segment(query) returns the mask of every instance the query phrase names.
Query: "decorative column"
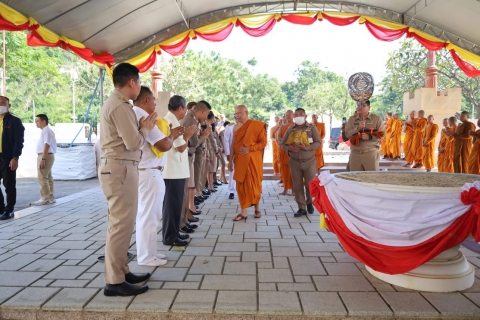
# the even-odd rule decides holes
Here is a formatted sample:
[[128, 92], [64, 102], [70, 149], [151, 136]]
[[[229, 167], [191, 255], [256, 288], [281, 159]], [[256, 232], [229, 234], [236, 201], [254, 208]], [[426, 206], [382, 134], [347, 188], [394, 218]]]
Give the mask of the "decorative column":
[[152, 85], [152, 91], [156, 99], [158, 98], [158, 93], [162, 91], [163, 91], [163, 87], [162, 83], [163, 75], [160, 70], [158, 55], [154, 65], [152, 71], [151, 69]]
[[436, 60], [435, 52], [430, 50], [428, 50], [427, 57], [427, 61], [428, 65], [425, 71], [426, 75], [425, 88], [431, 88], [435, 89], [435, 96], [437, 92], [437, 81], [438, 69], [435, 64]]

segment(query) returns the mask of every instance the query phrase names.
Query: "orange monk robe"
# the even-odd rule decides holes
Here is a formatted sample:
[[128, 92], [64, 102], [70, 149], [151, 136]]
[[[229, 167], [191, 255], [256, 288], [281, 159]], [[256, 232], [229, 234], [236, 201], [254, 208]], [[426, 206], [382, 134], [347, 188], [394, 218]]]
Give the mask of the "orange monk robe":
[[390, 118], [387, 123], [387, 126], [385, 136], [385, 140], [386, 156], [390, 158], [392, 157], [391, 150], [390, 152], [391, 146], [390, 148], [391, 143], [391, 139], [390, 137], [392, 133], [393, 128], [394, 120], [393, 118]]
[[[446, 147], [445, 152], [447, 153], [447, 157], [446, 159], [447, 161], [445, 165], [445, 172], [452, 173], [454, 173], [454, 167], [453, 163], [454, 157], [454, 147], [455, 139], [451, 136], [447, 136]], [[456, 132], [457, 126], [453, 126], [455, 127], [447, 128], [447, 131]]]
[[[386, 142], [386, 137], [384, 136], [381, 140], [380, 142], [382, 155], [385, 157], [387, 157], [389, 152]], [[388, 126], [387, 121], [385, 121], [383, 122], [385, 129]]]
[[390, 154], [392, 158], [399, 158], [401, 153], [400, 148], [401, 150], [401, 139], [403, 122], [399, 119], [394, 119], [392, 126], [391, 138], [389, 144], [389, 148]]
[[426, 126], [428, 125], [428, 122], [426, 118], [417, 118], [416, 121], [416, 126], [414, 129], [414, 133], [413, 142], [411, 147], [412, 152], [414, 156], [415, 162], [418, 165], [423, 165], [422, 161], [423, 159], [423, 140]]
[[[250, 207], [259, 203], [262, 191], [263, 167], [264, 150], [267, 144], [267, 134], [266, 123], [255, 120], [248, 120], [234, 133], [234, 179], [236, 182], [236, 188], [241, 208], [244, 209]], [[249, 153], [242, 155], [240, 152], [240, 147], [249, 147]]]
[[[405, 160], [409, 163], [413, 163], [415, 159], [414, 158], [414, 154], [412, 151], [413, 140], [415, 131], [413, 127], [410, 123], [406, 122], [406, 128], [404, 140], [404, 146]], [[416, 121], [416, 119], [414, 119], [410, 121]]]
[[454, 142], [454, 161], [453, 161], [455, 173], [468, 173], [468, 164], [469, 158], [472, 148], [472, 138], [469, 134], [469, 131], [475, 131], [475, 125], [469, 121], [458, 126], [453, 136], [455, 141]]
[[271, 141], [272, 145], [273, 161], [273, 169], [274, 173], [279, 173], [280, 171], [279, 153], [278, 150], [279, 149], [277, 144], [275, 140], [276, 134], [279, 128], [279, 126], [276, 127], [276, 128], [272, 130], [271, 135], [273, 137]]
[[[322, 146], [323, 148], [323, 143], [321, 143], [319, 148], [315, 149], [316, 167], [317, 171], [320, 168], [324, 166], [324, 160]], [[324, 139], [326, 134], [325, 125], [324, 123], [316, 123], [315, 125], [318, 131], [320, 137], [320, 141]]]
[[[448, 169], [447, 163], [448, 165], [448, 158], [449, 156], [446, 150], [446, 149], [448, 142], [448, 136], [449, 135], [445, 134], [442, 130], [441, 137], [438, 148], [439, 152], [438, 154], [438, 158], [437, 162], [438, 172], [450, 172], [446, 170]], [[444, 150], [441, 153], [440, 150]]]
[[[480, 175], [480, 139], [476, 138], [475, 137], [475, 142], [473, 146], [469, 157], [468, 166], [468, 172], [469, 174], [473, 174]], [[480, 130], [477, 130], [475, 134], [480, 135]]]
[[425, 133], [424, 142], [428, 145], [423, 147], [424, 148], [423, 155], [423, 164], [427, 170], [431, 170], [434, 167], [435, 163], [435, 145], [436, 137], [438, 133], [438, 125], [436, 124], [429, 124], [425, 130]]
[[[281, 179], [283, 182], [284, 186], [284, 190], [293, 189], [293, 185], [291, 173], [289, 163], [289, 156], [287, 151], [285, 151], [281, 148], [279, 148], [280, 159], [279, 157], [281, 167], [280, 169]], [[280, 132], [280, 139], [282, 139], [285, 134], [285, 133], [290, 126], [294, 125], [294, 123], [290, 123], [292, 124], [287, 124], [283, 126]]]

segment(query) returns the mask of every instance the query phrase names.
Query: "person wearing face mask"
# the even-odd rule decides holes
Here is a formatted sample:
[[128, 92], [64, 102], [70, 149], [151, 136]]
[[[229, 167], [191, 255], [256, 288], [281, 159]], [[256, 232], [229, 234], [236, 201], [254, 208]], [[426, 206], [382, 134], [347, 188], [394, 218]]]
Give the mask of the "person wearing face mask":
[[316, 176], [316, 165], [315, 150], [321, 147], [321, 140], [320, 135], [315, 125], [309, 124], [306, 120], [306, 113], [304, 109], [299, 108], [294, 111], [294, 121], [295, 125], [289, 127], [285, 133], [282, 141], [281, 148], [289, 154], [289, 166], [291, 171], [293, 186], [293, 190], [299, 210], [293, 216], [300, 217], [309, 213], [311, 214], [315, 211], [312, 203], [312, 198], [310, 193], [309, 184]]
[[2, 192], [0, 189], [0, 220], [6, 220], [14, 217], [14, 207], [16, 203], [16, 171], [18, 167], [18, 162], [22, 152], [24, 140], [24, 127], [20, 119], [12, 115], [9, 111], [11, 106], [8, 98], [4, 96], [0, 96], [0, 179], [2, 179], [6, 195], [6, 207], [4, 201], [4, 197]]

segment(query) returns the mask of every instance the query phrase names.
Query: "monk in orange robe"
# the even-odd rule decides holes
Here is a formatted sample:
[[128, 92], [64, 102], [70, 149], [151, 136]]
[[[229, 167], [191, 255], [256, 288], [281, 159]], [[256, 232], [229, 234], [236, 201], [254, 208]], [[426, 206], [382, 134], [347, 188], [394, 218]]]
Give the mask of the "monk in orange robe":
[[469, 158], [472, 148], [472, 136], [468, 133], [475, 130], [475, 125], [468, 121], [469, 115], [468, 111], [462, 111], [460, 118], [461, 123], [457, 128], [455, 132], [447, 132], [448, 135], [454, 138], [454, 160], [453, 158], [454, 172], [457, 173], [468, 173], [468, 162]]
[[264, 150], [267, 145], [267, 131], [266, 122], [248, 119], [248, 109], [245, 105], [240, 105], [235, 108], [235, 114], [238, 124], [233, 129], [233, 142], [230, 155], [233, 162], [229, 162], [229, 171], [235, 167], [234, 176], [236, 183], [236, 188], [241, 208], [241, 212], [232, 220], [237, 221], [247, 219], [247, 208], [254, 206], [255, 210], [254, 218], [260, 218], [259, 204], [261, 197], [262, 190]]
[[[386, 134], [381, 140], [380, 142], [382, 155], [383, 155], [383, 159], [387, 159], [388, 157], [389, 149], [388, 151], [387, 139]], [[384, 118], [384, 120], [383, 124], [385, 129], [388, 129], [388, 125], [389, 117], [387, 113]]]
[[[480, 130], [475, 131], [477, 132], [471, 131], [469, 132], [470, 136], [474, 139], [474, 144], [469, 157], [468, 166], [468, 170], [469, 174], [473, 174], [480, 175]], [[477, 123], [477, 126], [480, 127], [480, 118]]]
[[389, 147], [390, 155], [392, 160], [400, 159], [401, 140], [402, 130], [403, 123], [401, 119], [398, 118], [398, 114], [394, 114], [393, 116], [392, 129], [390, 137]]
[[435, 164], [435, 157], [434, 159], [435, 153], [434, 154], [436, 138], [439, 129], [437, 124], [434, 123], [434, 119], [433, 115], [429, 115], [427, 119], [428, 124], [425, 130], [425, 134], [423, 142], [423, 149], [424, 147], [423, 155], [423, 159], [422, 161], [425, 167], [427, 172], [431, 172], [431, 170]]
[[387, 117], [388, 119], [385, 134], [385, 140], [386, 156], [384, 156], [384, 159], [392, 159], [391, 146], [392, 143], [391, 139], [393, 130], [394, 122], [393, 116], [391, 112], [387, 112]]
[[413, 142], [411, 147], [414, 155], [415, 163], [414, 168], [423, 168], [423, 140], [426, 126], [428, 125], [427, 119], [424, 116], [424, 111], [419, 109], [418, 116], [416, 121], [412, 123], [415, 131], [414, 132]]
[[404, 145], [403, 150], [404, 148], [405, 160], [408, 162], [403, 166], [406, 167], [411, 167], [415, 159], [414, 158], [414, 154], [412, 151], [413, 140], [415, 129], [414, 131], [413, 123], [416, 122], [416, 117], [415, 119], [416, 112], [412, 111], [409, 116], [409, 119], [406, 121], [405, 126], [405, 130]]
[[276, 133], [280, 126], [280, 118], [279, 116], [275, 116], [275, 121], [276, 125], [271, 128], [270, 133], [270, 138], [272, 146], [273, 163], [273, 170], [275, 175], [279, 174], [280, 172], [280, 165], [278, 157], [279, 153], [278, 150], [278, 146], [276, 142]]
[[[284, 190], [280, 195], [291, 195], [294, 193], [288, 193], [291, 192], [293, 188], [293, 184], [289, 164], [289, 157], [288, 152], [284, 151], [283, 149], [279, 148], [279, 158], [281, 166], [280, 172], [281, 174], [281, 179], [283, 182], [283, 186]], [[288, 110], [285, 115], [286, 122], [277, 132], [277, 141], [278, 145], [281, 145], [285, 133], [290, 126], [294, 125], [293, 118], [293, 110]]]
[[[454, 173], [454, 167], [453, 163], [454, 159], [454, 147], [455, 141], [453, 137], [453, 136], [447, 134], [447, 141], [445, 151], [447, 154], [447, 160], [446, 165], [445, 172], [452, 173]], [[457, 118], [453, 116], [448, 119], [448, 123], [449, 127], [447, 128], [445, 132], [450, 132], [455, 133], [457, 128]]]
[[448, 155], [446, 151], [446, 147], [448, 142], [448, 138], [449, 136], [445, 133], [447, 129], [449, 126], [448, 122], [448, 118], [444, 118], [443, 121], [443, 126], [442, 130], [441, 137], [438, 148], [438, 158], [437, 162], [438, 172], [447, 172]]
[[324, 161], [323, 152], [322, 147], [323, 149], [323, 138], [324, 140], [326, 134], [325, 125], [324, 123], [318, 122], [318, 115], [313, 113], [312, 118], [312, 123], [314, 124], [318, 131], [320, 137], [321, 143], [319, 148], [315, 149], [316, 167], [317, 172], [320, 173], [320, 168], [324, 166]]

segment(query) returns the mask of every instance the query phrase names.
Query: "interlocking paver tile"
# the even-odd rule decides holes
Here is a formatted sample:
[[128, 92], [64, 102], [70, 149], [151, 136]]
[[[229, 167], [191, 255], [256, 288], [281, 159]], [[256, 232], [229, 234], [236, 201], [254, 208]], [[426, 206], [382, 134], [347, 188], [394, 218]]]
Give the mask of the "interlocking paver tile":
[[219, 291], [215, 307], [215, 312], [219, 314], [252, 314], [256, 313], [257, 309], [257, 296], [256, 291]]
[[150, 278], [150, 280], [155, 281], [182, 281], [185, 277], [189, 269], [185, 268], [157, 268]]
[[346, 275], [350, 276], [355, 275], [362, 275], [362, 273], [357, 267], [354, 263], [323, 263], [323, 265], [327, 271], [328, 275]]
[[298, 247], [281, 247], [275, 246], [273, 247], [272, 248], [272, 252], [274, 257], [290, 257], [295, 256], [300, 257], [303, 255], [302, 254]]
[[298, 247], [298, 245], [297, 241], [294, 240], [296, 239], [272, 239], [270, 240], [272, 247]]
[[296, 293], [290, 292], [261, 291], [259, 293], [259, 314], [280, 315], [301, 315], [302, 311], [301, 306]]
[[177, 292], [176, 290], [149, 290], [144, 294], [136, 296], [128, 308], [128, 311], [133, 312], [159, 313], [168, 312], [169, 308], [173, 301]]
[[25, 287], [34, 282], [46, 274], [46, 272], [34, 272], [12, 271], [0, 271], [0, 286], [23, 286]]
[[427, 317], [438, 316], [438, 312], [431, 306], [423, 296], [416, 292], [382, 292], [381, 294], [392, 309], [396, 316], [409, 317]]
[[291, 257], [289, 258], [293, 274], [297, 276], [308, 275], [326, 275], [325, 269], [323, 267], [318, 258], [314, 257], [302, 257], [304, 258], [296, 257]]
[[0, 304], [2, 303], [14, 295], [22, 289], [24, 288], [22, 287], [1, 287], [0, 290]]
[[317, 287], [317, 291], [353, 291], [357, 292], [366, 291], [375, 291], [368, 281], [362, 276], [314, 276], [313, 279]]
[[18, 270], [22, 268], [43, 256], [43, 254], [17, 254], [5, 260], [0, 263], [0, 270], [5, 271], [9, 271]]
[[225, 259], [224, 257], [211, 257], [197, 256], [188, 273], [191, 274], [221, 274], [223, 267]]
[[99, 291], [95, 296], [85, 307], [85, 311], [90, 312], [124, 312], [131, 302], [134, 297], [122, 297], [118, 296], [112, 297], [108, 297], [104, 295], [103, 290], [99, 290]]
[[60, 289], [56, 288], [35, 288], [27, 288], [17, 294], [1, 305], [2, 308], [13, 309], [38, 309]]
[[299, 294], [301, 303], [305, 314], [315, 316], [346, 316], [347, 314], [346, 310], [338, 294], [339, 293], [327, 292], [300, 292]]
[[293, 278], [290, 269], [259, 269], [258, 272], [259, 278], [259, 282], [293, 282]]
[[223, 274], [234, 275], [256, 275], [256, 264], [253, 262], [226, 262], [224, 267]]
[[251, 251], [255, 251], [256, 247], [255, 243], [218, 243], [215, 247], [215, 252], [234, 252]]
[[322, 251], [333, 252], [338, 251], [342, 252], [344, 251], [341, 246], [336, 243], [299, 243], [300, 249], [303, 251]]
[[256, 277], [248, 275], [205, 275], [204, 279], [201, 286], [201, 289], [220, 290], [256, 290]]
[[44, 271], [48, 272], [56, 268], [62, 264], [65, 260], [42, 259], [41, 259], [39, 259], [27, 265], [23, 268], [22, 267], [21, 271]]
[[44, 276], [43, 278], [46, 279], [73, 279], [77, 278], [77, 277], [88, 269], [88, 267], [84, 266], [60, 266]]
[[57, 259], [74, 260], [82, 260], [94, 253], [94, 250], [69, 250], [59, 256], [58, 257]]
[[81, 311], [88, 301], [97, 293], [98, 289], [88, 288], [65, 288], [60, 291], [41, 308], [44, 310], [50, 310], [73, 311]]
[[202, 314], [207, 313], [212, 313], [217, 293], [218, 292], [209, 290], [202, 290], [201, 292], [197, 290], [180, 290], [171, 309], [172, 312], [177, 313], [198, 313]]
[[466, 298], [466, 297], [459, 293], [421, 293], [435, 308], [441, 312], [442, 316], [480, 316], [480, 308]]
[[185, 251], [184, 250], [183, 255], [202, 256], [206, 256], [211, 255], [213, 251], [213, 247], [187, 247]]
[[269, 262], [272, 260], [270, 255], [260, 252], [243, 252], [242, 255], [242, 261], [245, 262]]
[[392, 312], [384, 301], [379, 295], [378, 293], [372, 292], [365, 292], [361, 293], [353, 292], [341, 292], [340, 294], [347, 308], [349, 315], [354, 316], [359, 316], [363, 317], [368, 316], [388, 316], [392, 315]]

